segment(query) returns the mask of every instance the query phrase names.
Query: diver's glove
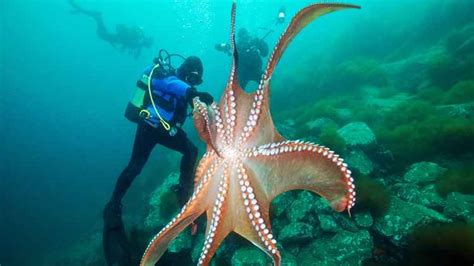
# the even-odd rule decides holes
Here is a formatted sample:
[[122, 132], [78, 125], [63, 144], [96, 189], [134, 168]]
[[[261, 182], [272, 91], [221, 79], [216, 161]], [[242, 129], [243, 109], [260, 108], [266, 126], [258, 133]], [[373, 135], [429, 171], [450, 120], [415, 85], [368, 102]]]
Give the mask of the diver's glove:
[[198, 92], [195, 87], [190, 87], [192, 88], [189, 88], [186, 95], [188, 103], [192, 106], [192, 99], [196, 97], [199, 97], [200, 100], [208, 105], [215, 101], [214, 100], [211, 94], [204, 92]]

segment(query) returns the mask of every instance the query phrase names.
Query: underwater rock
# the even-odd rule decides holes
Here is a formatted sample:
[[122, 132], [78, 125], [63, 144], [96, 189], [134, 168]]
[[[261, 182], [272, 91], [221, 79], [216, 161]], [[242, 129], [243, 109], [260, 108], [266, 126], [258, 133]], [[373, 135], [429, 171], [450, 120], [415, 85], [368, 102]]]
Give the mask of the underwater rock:
[[359, 229], [354, 219], [350, 217], [349, 216], [346, 211], [342, 213], [334, 213], [332, 214], [335, 220], [341, 229], [352, 232], [356, 232], [360, 230]]
[[422, 205], [426, 207], [435, 209], [440, 210], [444, 207], [445, 201], [438, 193], [434, 184], [429, 184], [421, 188], [416, 184], [410, 183], [397, 183], [390, 187], [391, 190], [396, 196], [405, 201]]
[[232, 256], [231, 265], [234, 266], [252, 266], [269, 265], [271, 262], [268, 256], [264, 255], [266, 254], [262, 252], [261, 251], [254, 247], [245, 247], [239, 249], [235, 251], [234, 255]]
[[205, 239], [204, 233], [198, 233], [197, 236], [194, 237], [193, 245], [191, 251], [191, 255], [192, 261], [197, 263], [198, 260], [202, 251], [203, 244]]
[[467, 222], [474, 220], [474, 195], [467, 195], [456, 192], [453, 192], [447, 195], [446, 205], [444, 209], [443, 214], [450, 218]]
[[418, 163], [412, 164], [407, 172], [404, 176], [404, 179], [409, 182], [416, 183], [422, 183], [435, 181], [439, 177], [448, 169], [444, 168], [435, 163], [429, 162], [420, 162]]
[[365, 259], [372, 257], [373, 241], [371, 236], [367, 230], [362, 230], [354, 233], [346, 231], [341, 231], [332, 237], [327, 237], [316, 240], [304, 248], [298, 257], [299, 265], [361, 265]]
[[421, 193], [418, 186], [416, 184], [410, 183], [398, 183], [391, 186], [389, 186], [391, 192], [393, 192], [396, 196], [405, 201], [419, 204], [421, 200]]
[[373, 224], [373, 220], [372, 216], [369, 211], [362, 211], [354, 214], [354, 217], [357, 225], [361, 227], [366, 228], [371, 227]]
[[296, 135], [296, 130], [295, 121], [291, 119], [287, 119], [282, 123], [278, 123], [276, 124], [276, 128], [277, 128], [279, 133], [286, 138], [290, 139], [294, 139]]
[[453, 117], [469, 118], [474, 116], [474, 102], [469, 102], [471, 103], [454, 104], [448, 105], [441, 105], [436, 107], [436, 109], [439, 113], [443, 115], [447, 115]]
[[322, 231], [329, 232], [337, 232], [341, 229], [334, 219], [333, 216], [325, 214], [321, 214], [317, 216], [320, 223], [320, 228], [321, 226]]
[[179, 184], [179, 174], [175, 173], [170, 173], [167, 177], [163, 182], [163, 184], [157, 187], [157, 188], [152, 194], [149, 202], [150, 208], [149, 212], [145, 220], [145, 228], [150, 229], [161, 228], [166, 225], [173, 216], [174, 213], [177, 212], [179, 207], [176, 194], [171, 188]]
[[304, 220], [311, 213], [314, 208], [314, 204], [316, 196], [312, 193], [308, 191], [301, 191], [291, 205], [287, 212], [287, 216], [291, 222], [295, 222]]
[[188, 230], [185, 230], [176, 237], [170, 244], [168, 248], [168, 251], [172, 253], [178, 253], [183, 251], [190, 250], [192, 246], [192, 238], [190, 229], [186, 229]]
[[332, 210], [329, 205], [327, 201], [321, 197], [318, 197], [316, 196], [313, 202], [313, 207], [314, 211], [318, 214], [329, 213], [329, 214], [333, 214]]
[[336, 125], [336, 123], [332, 120], [328, 118], [317, 118], [319, 119], [312, 120], [308, 122], [305, 124], [307, 128], [311, 131], [311, 133], [315, 135], [319, 135], [325, 127]]
[[374, 168], [374, 166], [372, 162], [363, 151], [357, 149], [352, 151], [346, 156], [346, 160], [349, 165], [350, 165], [351, 169], [358, 171], [361, 174], [365, 175], [369, 175], [373, 172]]
[[336, 109], [335, 110], [335, 115], [339, 122], [340, 121], [347, 122], [351, 120], [353, 117], [353, 111], [350, 109], [342, 108], [338, 108]]
[[442, 198], [439, 194], [436, 189], [436, 185], [434, 184], [429, 184], [427, 185], [421, 189], [421, 199], [419, 203], [420, 204], [430, 208], [437, 209], [441, 209], [445, 206], [446, 202], [446, 200]]
[[373, 146], [376, 142], [376, 138], [372, 130], [368, 127], [366, 123], [362, 122], [354, 122], [346, 125], [337, 131], [338, 135], [343, 139], [348, 146], [358, 146], [362, 147]]
[[282, 258], [281, 265], [284, 266], [298, 266], [297, 257], [291, 253], [286, 251], [287, 250], [282, 250], [281, 253]]
[[407, 236], [411, 233], [414, 228], [434, 222], [448, 222], [452, 221], [443, 215], [435, 211], [420, 205], [404, 201], [396, 197], [392, 196], [390, 202], [389, 208], [384, 216], [376, 219], [374, 227], [377, 232], [386, 237], [394, 244], [398, 246], [407, 246]]
[[288, 209], [296, 199], [295, 195], [291, 192], [287, 192], [280, 195], [273, 200], [271, 205], [271, 209], [272, 213], [276, 216], [281, 216], [284, 212], [288, 210]]
[[316, 230], [313, 225], [305, 223], [300, 222], [296, 222], [288, 225], [284, 227], [281, 231], [279, 235], [279, 239], [280, 241], [285, 243], [298, 242], [303, 242], [312, 239], [316, 234]]
[[474, 53], [474, 25], [471, 24], [461, 29], [454, 30], [446, 37], [445, 44], [447, 50], [451, 53], [457, 56], [465, 56]]
[[397, 61], [381, 65], [387, 73], [390, 73], [392, 84], [394, 86], [401, 90], [408, 91], [412, 91], [424, 85], [428, 79], [427, 74], [425, 69], [430, 65], [433, 58], [439, 57], [445, 53], [444, 49], [440, 44], [423, 51], [419, 51]]

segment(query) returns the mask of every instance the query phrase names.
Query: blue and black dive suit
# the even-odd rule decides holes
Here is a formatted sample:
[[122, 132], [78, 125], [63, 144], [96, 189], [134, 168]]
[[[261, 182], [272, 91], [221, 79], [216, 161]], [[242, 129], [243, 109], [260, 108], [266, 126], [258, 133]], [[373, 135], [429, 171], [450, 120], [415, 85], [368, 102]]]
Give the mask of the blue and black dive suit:
[[152, 68], [150, 67], [145, 69], [142, 79], [137, 82], [137, 86], [146, 92], [142, 108], [150, 115], [142, 118], [136, 117], [137, 129], [131, 158], [128, 165], [119, 176], [112, 197], [112, 201], [120, 202], [136, 176], [139, 175], [155, 145], [160, 144], [166, 147], [179, 152], [183, 155], [180, 166], [180, 185], [178, 189], [180, 204], [184, 204], [190, 194], [193, 182], [192, 174], [193, 174], [197, 158], [198, 151], [195, 145], [188, 139], [186, 134], [180, 127], [184, 122], [187, 116], [187, 105], [191, 97], [196, 96], [196, 91], [191, 86], [174, 75], [156, 78], [154, 74], [151, 81], [151, 89], [155, 105], [163, 119], [177, 130], [174, 135], [165, 129], [161, 123], [150, 101], [148, 93], [148, 79]]

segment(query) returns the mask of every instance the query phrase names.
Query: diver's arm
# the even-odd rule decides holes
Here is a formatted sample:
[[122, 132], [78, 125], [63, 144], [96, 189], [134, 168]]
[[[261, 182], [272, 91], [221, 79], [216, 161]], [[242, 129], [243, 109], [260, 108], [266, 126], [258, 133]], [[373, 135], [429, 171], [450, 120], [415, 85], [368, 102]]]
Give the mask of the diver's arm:
[[262, 57], [266, 57], [268, 55], [269, 51], [268, 45], [264, 40], [260, 39], [258, 44], [258, 48], [260, 52], [260, 54]]
[[195, 97], [199, 97], [200, 100], [208, 105], [215, 101], [214, 100], [211, 94], [204, 92], [200, 92], [194, 87], [190, 87], [187, 91], [186, 96], [186, 100], [192, 107], [192, 102]]

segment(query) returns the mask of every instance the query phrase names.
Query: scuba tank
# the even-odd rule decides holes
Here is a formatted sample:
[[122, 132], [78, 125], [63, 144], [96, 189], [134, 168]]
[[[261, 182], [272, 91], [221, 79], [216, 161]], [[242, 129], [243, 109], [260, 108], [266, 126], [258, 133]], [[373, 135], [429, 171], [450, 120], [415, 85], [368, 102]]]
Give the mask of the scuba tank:
[[[138, 123], [141, 117], [141, 114], [144, 109], [145, 103], [145, 97], [148, 93], [146, 89], [146, 84], [148, 84], [149, 76], [145, 74], [143, 74], [140, 80], [137, 81], [137, 85], [134, 94], [132, 98], [128, 103], [125, 112], [125, 117], [130, 121], [136, 123]], [[144, 84], [145, 86], [141, 85]]]
[[171, 57], [176, 56], [185, 59], [183, 56], [176, 54], [169, 54], [166, 50], [162, 49], [159, 52], [158, 57], [155, 57], [153, 61], [153, 65], [150, 72], [146, 71], [142, 76], [136, 83], [136, 88], [132, 98], [128, 103], [124, 114], [126, 118], [130, 121], [134, 123], [138, 123], [141, 119], [150, 117], [150, 112], [146, 108], [151, 102], [151, 97], [148, 86], [150, 82], [150, 75], [153, 74], [153, 78], [158, 79], [162, 79], [175, 74], [176, 72], [171, 63]]

